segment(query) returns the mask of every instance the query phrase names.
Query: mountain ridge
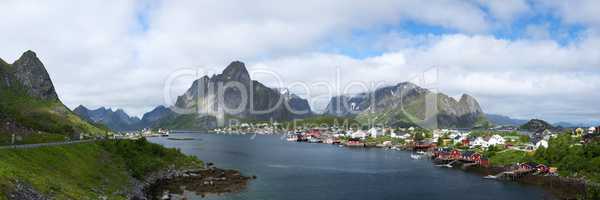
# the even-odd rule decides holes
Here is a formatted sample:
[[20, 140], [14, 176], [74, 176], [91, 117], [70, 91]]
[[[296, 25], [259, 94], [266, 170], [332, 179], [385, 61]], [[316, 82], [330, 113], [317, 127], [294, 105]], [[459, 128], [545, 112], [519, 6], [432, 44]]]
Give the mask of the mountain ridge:
[[486, 116], [494, 125], [501, 125], [516, 126], [520, 126], [528, 122], [528, 120], [522, 119], [518, 119], [512, 118], [508, 116], [496, 114], [487, 113]]
[[123, 109], [118, 109], [114, 110], [110, 108], [101, 107], [96, 109], [89, 109], [82, 105], [80, 105], [73, 110], [77, 115], [90, 122], [105, 125], [115, 131], [123, 131], [134, 130], [139, 129], [144, 127], [142, 120], [137, 117], [132, 117], [127, 114]]
[[[459, 100], [457, 100], [442, 93], [435, 93], [409, 82], [401, 82], [395, 85], [383, 87], [368, 92], [364, 92], [354, 95], [341, 95], [332, 97], [325, 110], [324, 114], [341, 117], [354, 116], [361, 121], [367, 123], [382, 123], [394, 126], [405, 126], [418, 125], [418, 123], [427, 123], [436, 127], [451, 128], [469, 128], [487, 125], [488, 123], [479, 104], [475, 98], [467, 94], [463, 94]], [[429, 111], [435, 111], [439, 111], [433, 116], [427, 116]]]

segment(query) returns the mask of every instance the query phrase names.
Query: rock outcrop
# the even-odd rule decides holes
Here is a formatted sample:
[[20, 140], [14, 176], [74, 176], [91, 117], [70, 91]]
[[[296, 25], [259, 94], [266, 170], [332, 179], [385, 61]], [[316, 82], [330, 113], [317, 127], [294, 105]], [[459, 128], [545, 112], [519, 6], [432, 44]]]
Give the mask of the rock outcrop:
[[556, 128], [551, 125], [551, 124], [543, 120], [539, 119], [533, 119], [524, 124], [520, 127], [520, 129], [532, 132], [541, 132], [547, 130], [552, 130]]
[[35, 97], [45, 100], [58, 100], [58, 95], [57, 95], [50, 77], [43, 64], [38, 58], [36, 54], [32, 51], [25, 51], [19, 59], [12, 64], [12, 69], [14, 73], [14, 77], [26, 90], [29, 95]]

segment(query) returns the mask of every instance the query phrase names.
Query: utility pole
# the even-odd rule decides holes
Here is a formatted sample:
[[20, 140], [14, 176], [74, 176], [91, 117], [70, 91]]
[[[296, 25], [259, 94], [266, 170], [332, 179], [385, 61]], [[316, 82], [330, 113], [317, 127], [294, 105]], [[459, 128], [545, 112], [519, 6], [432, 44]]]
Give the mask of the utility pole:
[[11, 144], [14, 145], [15, 143], [15, 134], [13, 133], [12, 135]]

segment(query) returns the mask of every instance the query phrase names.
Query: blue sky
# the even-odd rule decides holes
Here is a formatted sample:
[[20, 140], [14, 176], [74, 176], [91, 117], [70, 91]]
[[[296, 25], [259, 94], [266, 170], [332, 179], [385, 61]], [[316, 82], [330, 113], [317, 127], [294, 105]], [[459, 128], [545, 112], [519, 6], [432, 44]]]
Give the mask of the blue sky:
[[[437, 1], [389, 0], [274, 1], [266, 0], [251, 1], [234, 0], [208, 1], [120, 0], [92, 0], [84, 2], [65, 0], [42, 2], [30, 0], [0, 2], [4, 12], [0, 13], [1, 44], [0, 57], [10, 62], [29, 49], [36, 51], [46, 66], [63, 101], [71, 108], [81, 104], [94, 108], [102, 106], [122, 108], [131, 114], [139, 116], [157, 105], [172, 105], [168, 97], [179, 95], [189, 87], [194, 77], [178, 79], [175, 84], [166, 86], [166, 80], [183, 69], [195, 69], [200, 75], [218, 73], [231, 61], [240, 60], [246, 63], [250, 71], [267, 70], [277, 75], [284, 85], [305, 84], [311, 91], [294, 90], [309, 99], [315, 110], [322, 109], [329, 97], [345, 91], [325, 91], [322, 87], [311, 85], [317, 82], [340, 83], [344, 86], [353, 82], [369, 83], [382, 81], [391, 84], [417, 77], [433, 67], [440, 68], [437, 90], [456, 97], [466, 92], [477, 98], [485, 111], [521, 118], [543, 118], [552, 121], [594, 121], [600, 118], [600, 106], [593, 99], [600, 98], [594, 91], [600, 90], [600, 5], [600, 0], [488, 0]], [[280, 84], [257, 74], [254, 78], [273, 86]], [[164, 92], [167, 87], [173, 90], [169, 96]]]

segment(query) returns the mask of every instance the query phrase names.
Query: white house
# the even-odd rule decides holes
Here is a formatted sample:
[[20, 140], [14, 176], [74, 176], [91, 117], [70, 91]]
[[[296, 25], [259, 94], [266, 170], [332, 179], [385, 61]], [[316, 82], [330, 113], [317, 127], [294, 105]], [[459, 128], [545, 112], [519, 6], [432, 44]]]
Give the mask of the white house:
[[502, 136], [498, 135], [495, 135], [491, 136], [487, 142], [489, 146], [496, 145], [504, 145], [506, 141], [505, 140]]
[[540, 147], [548, 148], [548, 141], [544, 139], [543, 139], [539, 141], [535, 144], [535, 147], [536, 149]]
[[590, 127], [588, 130], [588, 134], [593, 134], [595, 132], [596, 128], [597, 127]]
[[365, 131], [359, 130], [357, 131], [352, 133], [351, 136], [353, 138], [359, 138], [363, 139], [367, 137], [367, 133]]
[[379, 136], [383, 136], [384, 134], [384, 133], [381, 128], [376, 128], [374, 127], [369, 130], [369, 135], [374, 138], [378, 137]]
[[489, 145], [487, 141], [485, 141], [482, 137], [478, 137], [474, 140], [476, 141], [471, 142], [471, 146], [479, 146], [487, 148]]

